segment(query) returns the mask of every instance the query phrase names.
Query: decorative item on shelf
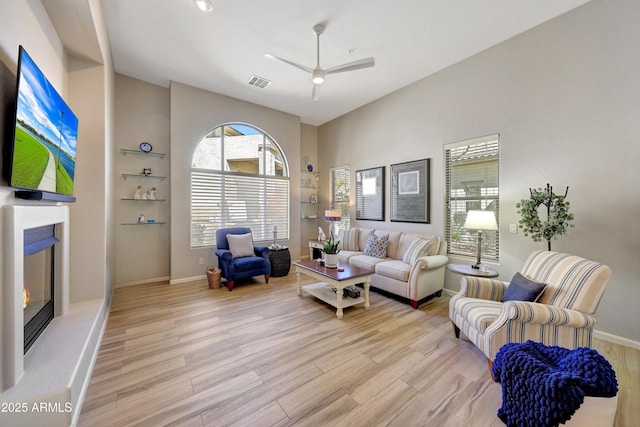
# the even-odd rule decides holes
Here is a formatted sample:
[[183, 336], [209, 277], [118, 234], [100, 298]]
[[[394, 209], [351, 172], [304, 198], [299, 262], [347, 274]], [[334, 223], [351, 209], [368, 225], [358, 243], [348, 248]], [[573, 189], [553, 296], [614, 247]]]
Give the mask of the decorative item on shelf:
[[139, 147], [141, 151], [147, 153], [151, 152], [153, 148], [151, 144], [148, 142], [144, 141], [140, 143]]
[[331, 233], [335, 232], [337, 235], [337, 222], [341, 221], [342, 219], [342, 215], [341, 211], [333, 209], [329, 210], [325, 210], [325, 221], [329, 222], [331, 223], [330, 230]]
[[150, 176], [152, 172], [151, 168], [143, 168], [141, 174], [146, 176]]
[[307, 168], [308, 172], [313, 172], [313, 165], [309, 163], [308, 165], [307, 163]]
[[144, 214], [140, 214], [139, 219], [138, 217], [138, 222], [141, 223], [142, 223], [146, 222], [146, 218], [145, 218]]
[[323, 242], [326, 238], [326, 236], [322, 228], [320, 227], [318, 227], [318, 241]]
[[337, 268], [338, 264], [338, 255], [340, 251], [338, 248], [340, 241], [335, 239], [332, 231], [330, 231], [330, 235], [329, 239], [324, 242], [323, 247], [325, 266], [328, 268]]
[[[547, 241], [548, 250], [551, 251], [551, 239], [557, 239], [557, 235], [566, 235], [568, 228], [575, 226], [569, 222], [574, 219], [573, 214], [569, 213], [569, 203], [566, 199], [569, 187], [567, 187], [564, 196], [558, 195], [552, 192], [552, 187], [547, 182], [546, 189], [539, 188], [535, 190], [530, 188], [530, 198], [521, 200], [516, 206], [522, 218], [519, 222], [519, 226], [523, 231], [525, 236], [531, 236], [534, 242]], [[542, 222], [537, 209], [542, 205], [546, 206], [547, 210], [547, 220]]]
[[147, 191], [143, 193], [142, 198], [142, 199], [147, 200], [151, 199], [150, 198], [150, 192], [148, 189]]
[[467, 229], [471, 229], [478, 230], [477, 257], [476, 264], [471, 267], [480, 270], [481, 262], [482, 230], [493, 231], [498, 230], [495, 214], [493, 211], [469, 210], [467, 214], [466, 220], [463, 227]]
[[317, 195], [313, 194], [315, 195], [311, 195], [309, 200], [311, 204], [316, 204], [318, 200]]
[[155, 219], [147, 219], [147, 223], [155, 223]]
[[138, 186], [133, 196], [133, 199], [142, 199], [142, 187], [140, 186]]
[[156, 188], [154, 187], [149, 190], [149, 199], [152, 200], [156, 200]]

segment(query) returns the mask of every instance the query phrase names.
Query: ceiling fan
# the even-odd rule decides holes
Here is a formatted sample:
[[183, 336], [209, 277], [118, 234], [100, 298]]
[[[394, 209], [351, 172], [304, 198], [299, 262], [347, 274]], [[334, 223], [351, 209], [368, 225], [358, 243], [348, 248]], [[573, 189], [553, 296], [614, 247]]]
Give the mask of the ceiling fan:
[[317, 62], [315, 68], [308, 67], [267, 53], [265, 57], [285, 63], [293, 66], [309, 73], [312, 75], [312, 81], [314, 84], [312, 94], [312, 100], [317, 101], [318, 97], [319, 87], [325, 80], [325, 75], [372, 67], [376, 64], [373, 57], [369, 57], [326, 69], [322, 69], [320, 66], [320, 35], [324, 33], [325, 27], [323, 24], [317, 24], [313, 26], [313, 31], [317, 39]]

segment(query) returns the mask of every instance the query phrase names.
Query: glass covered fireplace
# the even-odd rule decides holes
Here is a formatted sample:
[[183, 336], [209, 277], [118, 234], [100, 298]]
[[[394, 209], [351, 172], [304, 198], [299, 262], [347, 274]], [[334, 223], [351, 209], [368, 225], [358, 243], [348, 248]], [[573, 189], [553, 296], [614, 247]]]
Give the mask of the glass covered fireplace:
[[55, 224], [24, 230], [24, 280], [22, 296], [24, 315], [24, 352], [25, 354], [54, 317], [54, 288], [55, 278], [54, 274], [55, 256], [55, 244], [59, 241], [55, 236]]

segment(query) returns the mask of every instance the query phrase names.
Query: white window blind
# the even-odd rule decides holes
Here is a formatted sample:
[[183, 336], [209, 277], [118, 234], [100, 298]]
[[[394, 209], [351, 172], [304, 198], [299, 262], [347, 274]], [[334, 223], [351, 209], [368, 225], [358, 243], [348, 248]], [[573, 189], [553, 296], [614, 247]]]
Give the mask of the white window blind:
[[278, 239], [289, 239], [289, 200], [290, 184], [283, 155], [275, 142], [262, 134], [257, 130], [246, 125], [226, 125], [223, 133], [217, 128], [205, 136], [195, 151], [191, 176], [191, 248], [216, 246], [215, 233], [218, 228], [239, 227], [251, 227], [254, 241], [272, 241], [274, 225], [278, 230]]
[[[477, 245], [477, 231], [463, 228], [468, 210], [489, 210], [495, 213], [496, 219], [499, 224], [499, 134], [488, 136], [451, 144], [445, 145], [445, 204], [446, 208], [445, 231], [449, 254], [475, 256]], [[483, 259], [499, 261], [499, 231], [483, 231], [482, 249]]]
[[342, 212], [342, 220], [338, 224], [339, 229], [350, 229], [350, 217], [349, 213], [350, 203], [350, 168], [348, 165], [330, 169], [330, 171], [331, 204], [333, 208]]

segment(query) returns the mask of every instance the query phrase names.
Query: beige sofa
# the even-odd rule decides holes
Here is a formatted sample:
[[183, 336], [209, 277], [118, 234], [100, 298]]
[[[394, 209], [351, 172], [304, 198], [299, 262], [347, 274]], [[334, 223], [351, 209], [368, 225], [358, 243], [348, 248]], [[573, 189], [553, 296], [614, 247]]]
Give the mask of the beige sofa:
[[[376, 272], [371, 279], [371, 285], [376, 288], [399, 296], [408, 299], [413, 308], [417, 308], [420, 300], [435, 294], [440, 297], [444, 284], [444, 272], [448, 259], [446, 255], [447, 243], [438, 236], [413, 234], [397, 231], [390, 231], [358, 227], [349, 229], [349, 233], [357, 232], [357, 238], [349, 241], [344, 241], [344, 232], [339, 233], [340, 245], [339, 262], [366, 269]], [[382, 259], [364, 254], [368, 237], [371, 232], [378, 236], [389, 235], [386, 257]], [[403, 257], [416, 238], [432, 241], [424, 256], [419, 257], [412, 265], [403, 261]]]

